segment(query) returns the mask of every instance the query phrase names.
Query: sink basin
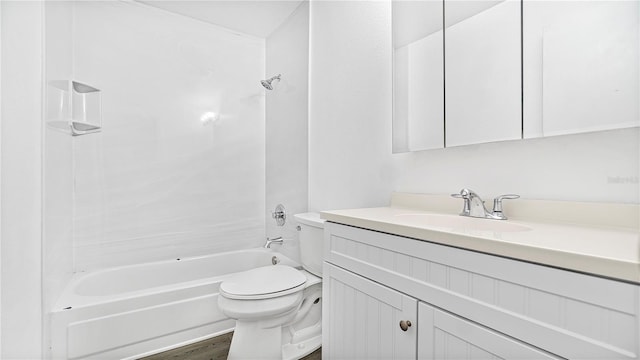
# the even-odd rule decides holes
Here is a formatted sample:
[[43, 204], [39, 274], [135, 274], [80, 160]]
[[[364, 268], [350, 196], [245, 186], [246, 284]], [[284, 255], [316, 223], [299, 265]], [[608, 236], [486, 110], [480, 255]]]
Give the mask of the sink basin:
[[414, 225], [444, 228], [465, 231], [480, 231], [503, 232], [518, 232], [531, 230], [529, 227], [504, 220], [497, 220], [485, 219], [451, 215], [429, 214], [397, 214], [397, 219]]

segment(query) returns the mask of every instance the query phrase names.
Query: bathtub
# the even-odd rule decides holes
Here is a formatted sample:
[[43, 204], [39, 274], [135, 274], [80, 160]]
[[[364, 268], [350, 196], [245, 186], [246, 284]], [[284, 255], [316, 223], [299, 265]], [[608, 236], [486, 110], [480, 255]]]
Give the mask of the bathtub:
[[257, 267], [271, 265], [274, 256], [283, 264], [299, 267], [297, 263], [273, 250], [258, 248], [198, 257], [178, 259], [106, 269], [84, 273], [75, 274], [50, 313], [51, 327], [50, 354], [53, 359], [133, 359], [191, 343], [232, 330], [235, 322], [223, 315], [216, 305], [220, 283], [231, 274]]

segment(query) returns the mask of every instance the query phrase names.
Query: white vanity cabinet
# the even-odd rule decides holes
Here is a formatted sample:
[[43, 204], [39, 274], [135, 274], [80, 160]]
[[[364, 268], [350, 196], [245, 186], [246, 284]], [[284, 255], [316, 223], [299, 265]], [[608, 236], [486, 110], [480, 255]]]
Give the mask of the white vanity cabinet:
[[[324, 297], [325, 304], [330, 304], [331, 311], [325, 312], [325, 320], [330, 331], [325, 331], [326, 339], [322, 349], [326, 359], [399, 359], [450, 360], [507, 359], [561, 359], [552, 355], [457, 316], [434, 307], [387, 287], [335, 266], [327, 263], [323, 273], [327, 285]], [[404, 329], [399, 325], [403, 322], [406, 327]]]
[[323, 321], [330, 326], [331, 330], [322, 334], [328, 336], [323, 339], [323, 357], [330, 359], [416, 359], [416, 328], [413, 324], [404, 331], [398, 326], [401, 321], [417, 321], [417, 300], [413, 298], [327, 263], [323, 270], [323, 279], [330, 279], [323, 290], [323, 304], [331, 303], [331, 311], [323, 314]]
[[[327, 359], [536, 359], [639, 359], [639, 285], [564, 270], [360, 228], [327, 222], [325, 226], [324, 260], [323, 357]], [[412, 322], [405, 332], [400, 326], [400, 321]]]

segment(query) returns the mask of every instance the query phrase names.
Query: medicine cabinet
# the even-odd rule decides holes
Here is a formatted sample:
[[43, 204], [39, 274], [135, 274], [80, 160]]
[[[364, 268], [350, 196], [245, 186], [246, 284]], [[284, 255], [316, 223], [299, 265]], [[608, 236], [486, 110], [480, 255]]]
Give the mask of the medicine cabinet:
[[393, 152], [415, 151], [481, 143], [597, 131], [640, 126], [640, 83], [639, 28], [640, 6], [638, 1], [560, 1], [527, 0], [477, 1], [452, 0], [436, 1], [394, 1], [392, 5], [393, 58]]

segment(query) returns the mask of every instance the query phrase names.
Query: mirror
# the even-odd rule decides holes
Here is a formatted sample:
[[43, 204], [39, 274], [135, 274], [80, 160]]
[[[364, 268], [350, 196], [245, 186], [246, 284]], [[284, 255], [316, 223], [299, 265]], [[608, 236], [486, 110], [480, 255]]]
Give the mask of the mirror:
[[521, 138], [521, 43], [520, 0], [492, 1], [458, 1], [448, 0], [444, 2], [445, 12], [445, 103], [446, 147], [515, 139]]
[[443, 38], [442, 23], [443, 1], [392, 1], [393, 42], [393, 61], [394, 65], [393, 86], [393, 153], [402, 152], [444, 148], [444, 111]]
[[553, 1], [525, 0], [523, 4], [524, 23], [523, 44], [525, 110], [524, 114], [525, 138], [559, 135], [638, 126], [640, 122], [639, 24], [640, 9], [638, 1]]
[[[545, 1], [541, 0], [471, 1], [459, 0], [425, 1], [393, 1], [394, 85], [393, 152], [412, 151], [504, 140], [559, 135], [640, 126], [640, 2], [620, 0]], [[438, 21], [437, 14], [444, 15], [444, 23]], [[443, 70], [444, 77], [438, 78], [437, 70]], [[436, 49], [443, 44], [444, 53]]]

